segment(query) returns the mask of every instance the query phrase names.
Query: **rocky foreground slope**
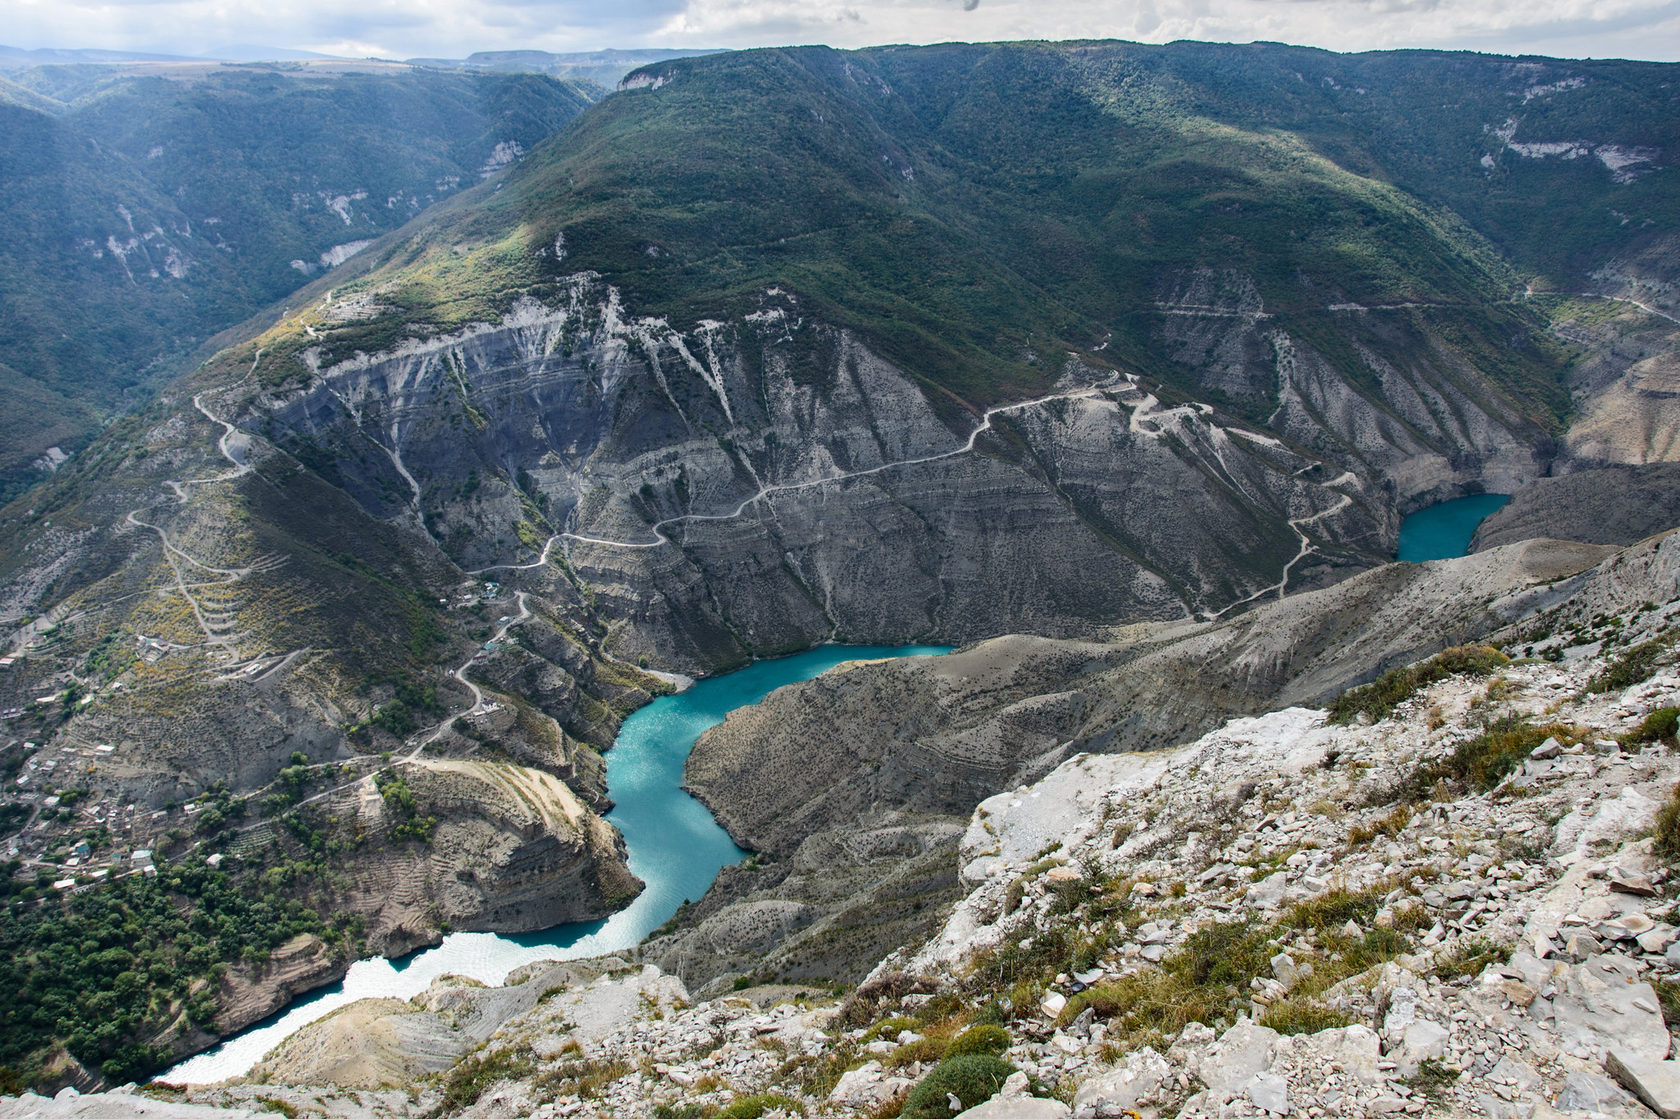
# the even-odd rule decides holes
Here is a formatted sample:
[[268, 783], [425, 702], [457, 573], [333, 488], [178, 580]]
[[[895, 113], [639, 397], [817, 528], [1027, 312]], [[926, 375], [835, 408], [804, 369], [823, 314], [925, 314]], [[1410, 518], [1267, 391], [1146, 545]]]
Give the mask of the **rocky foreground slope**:
[[1389, 668], [1483, 636], [1598, 586], [1609, 549], [1533, 540], [1446, 563], [1390, 566], [1224, 620], [1127, 627], [1079, 640], [1057, 641], [1018, 635], [984, 642], [941, 658], [856, 665], [780, 691], [704, 734], [689, 759], [685, 779], [742, 845], [761, 854], [752, 871], [726, 873], [677, 930], [650, 943], [651, 958], [706, 993], [719, 993], [740, 974], [856, 979], [893, 942], [924, 934], [933, 909], [951, 898], [955, 845], [974, 804], [1000, 790], [1036, 780], [1076, 753], [1156, 749], [1190, 742], [1230, 718], [1325, 701]]
[[694, 1004], [678, 980], [630, 957], [530, 967], [499, 989], [443, 979], [412, 1002], [359, 1002], [291, 1037], [244, 1083], [187, 1091], [160, 1086], [99, 1097], [24, 1097], [0, 1103], [0, 1116], [257, 1114], [545, 1116], [905, 1116], [1342, 1115], [1636, 1116], [1679, 1108], [1680, 1061], [1669, 1060], [1680, 1015], [1675, 724], [1680, 688], [1674, 648], [1680, 601], [1671, 584], [1680, 536], [1617, 555], [1545, 621], [1499, 635], [1514, 661], [1485, 648], [1460, 650], [1343, 697], [1327, 711], [1295, 707], [1230, 721], [1185, 746], [1146, 753], [1073, 756], [1039, 780], [981, 802], [960, 841], [962, 896], [934, 935], [894, 953], [844, 999], [824, 988], [756, 988]]

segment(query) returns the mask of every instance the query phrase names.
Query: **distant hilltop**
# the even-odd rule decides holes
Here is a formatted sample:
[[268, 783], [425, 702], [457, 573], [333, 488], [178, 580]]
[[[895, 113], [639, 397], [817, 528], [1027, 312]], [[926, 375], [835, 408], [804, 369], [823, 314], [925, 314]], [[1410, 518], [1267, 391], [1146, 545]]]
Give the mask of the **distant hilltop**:
[[[403, 64], [438, 69], [544, 73], [557, 77], [591, 82], [612, 89], [623, 76], [642, 66], [686, 57], [722, 53], [719, 49], [684, 50], [670, 49], [605, 49], [596, 51], [559, 53], [537, 50], [480, 51], [463, 58], [415, 58], [403, 60]], [[52, 65], [154, 63], [275, 62], [338, 61], [333, 56], [302, 50], [247, 44], [222, 46], [198, 54], [48, 47], [31, 49], [0, 45], [0, 70]]]
[[642, 66], [679, 58], [721, 53], [718, 49], [686, 50], [664, 49], [606, 49], [592, 52], [555, 53], [538, 50], [483, 51], [471, 54], [464, 59], [417, 58], [406, 60], [412, 64], [430, 67], [544, 73], [559, 77], [591, 81], [609, 88], [614, 87], [623, 76]]

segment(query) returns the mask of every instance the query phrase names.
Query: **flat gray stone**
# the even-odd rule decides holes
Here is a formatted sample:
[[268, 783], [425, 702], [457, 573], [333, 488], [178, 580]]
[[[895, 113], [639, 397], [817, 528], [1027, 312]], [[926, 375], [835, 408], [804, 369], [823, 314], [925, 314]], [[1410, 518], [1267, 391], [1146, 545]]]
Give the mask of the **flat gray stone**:
[[858, 1108], [872, 1107], [881, 1103], [887, 1096], [889, 1091], [884, 1085], [885, 1075], [882, 1065], [876, 1061], [870, 1061], [843, 1074], [828, 1097], [830, 1103]]
[[1541, 1081], [1540, 1074], [1531, 1066], [1520, 1059], [1506, 1054], [1491, 1070], [1490, 1077], [1495, 1083], [1512, 1084], [1520, 1090], [1528, 1090]]
[[1072, 1114], [1071, 1108], [1059, 1101], [1026, 1097], [1004, 1098], [994, 1098], [960, 1113], [959, 1119], [1068, 1119]]
[[1488, 1119], [1529, 1119], [1529, 1117], [1520, 1114], [1515, 1104], [1490, 1094], [1482, 1093], [1476, 1097], [1477, 1114]]
[[1611, 867], [1607, 875], [1612, 890], [1640, 897], [1656, 897], [1659, 892], [1650, 878], [1646, 875], [1617, 865]]
[[1569, 1074], [1555, 1102], [1556, 1108], [1561, 1111], [1603, 1112], [1633, 1104], [1634, 1100], [1613, 1081], [1595, 1074], [1577, 1071]]
[[1402, 1076], [1415, 1076], [1423, 1060], [1443, 1058], [1450, 1034], [1447, 1029], [1432, 1021], [1417, 1019], [1406, 1027], [1401, 1046], [1393, 1055]]
[[1295, 1036], [1293, 1044], [1297, 1067], [1326, 1068], [1333, 1064], [1340, 1065], [1346, 1075], [1367, 1086], [1381, 1083], [1384, 1078], [1378, 1066], [1381, 1059], [1380, 1038], [1376, 1031], [1361, 1023], [1345, 1027], [1323, 1030], [1313, 1034]]
[[1291, 1107], [1287, 1083], [1283, 1077], [1267, 1072], [1255, 1075], [1245, 1086], [1245, 1093], [1254, 1105], [1270, 1113], [1278, 1115], [1289, 1115]]
[[1288, 885], [1287, 875], [1280, 872], [1272, 874], [1249, 887], [1244, 898], [1250, 905], [1263, 909], [1276, 909], [1281, 907]]
[[1676, 932], [1675, 927], [1665, 924], [1657, 924], [1654, 928], [1637, 936], [1636, 940], [1641, 950], [1648, 954], [1661, 954], [1676, 941]]
[[1663, 1119], [1680, 1119], [1680, 1062], [1665, 1060], [1653, 1060], [1624, 1049], [1612, 1048], [1605, 1057], [1605, 1067], [1609, 1073]]
[[1312, 974], [1311, 964], [1299, 964], [1286, 952], [1280, 952], [1269, 960], [1274, 977], [1283, 985], [1286, 991], [1292, 989], [1305, 978]]
[[1461, 880], [1449, 884], [1442, 889], [1443, 897], [1449, 901], [1468, 901], [1474, 898], [1478, 892], [1473, 881]]
[[1632, 913], [1605, 923], [1609, 927], [1617, 930], [1619, 939], [1632, 939], [1656, 929], [1656, 923], [1644, 913]]
[[1200, 1061], [1197, 1073], [1211, 1095], [1227, 1097], [1240, 1096], [1245, 1085], [1257, 1074], [1269, 1070], [1279, 1037], [1276, 1031], [1245, 1019], [1229, 1029]]
[[1597, 1054], [1615, 1048], [1649, 1061], [1661, 1061], [1669, 1055], [1670, 1040], [1654, 989], [1646, 982], [1638, 982], [1638, 969], [1620, 957], [1603, 956], [1566, 968], [1556, 981], [1557, 993], [1551, 1003], [1555, 1018], [1555, 1028], [1562, 1047], [1571, 1051], [1585, 1047]]
[[1099, 1119], [1117, 1119], [1129, 1112], [1140, 1110], [1140, 1105], [1154, 1102], [1159, 1096], [1163, 1085], [1172, 1072], [1171, 1066], [1155, 1049], [1147, 1047], [1127, 1055], [1119, 1066], [1080, 1085], [1075, 1095], [1074, 1106], [1076, 1112], [1084, 1114], [1088, 1111]]

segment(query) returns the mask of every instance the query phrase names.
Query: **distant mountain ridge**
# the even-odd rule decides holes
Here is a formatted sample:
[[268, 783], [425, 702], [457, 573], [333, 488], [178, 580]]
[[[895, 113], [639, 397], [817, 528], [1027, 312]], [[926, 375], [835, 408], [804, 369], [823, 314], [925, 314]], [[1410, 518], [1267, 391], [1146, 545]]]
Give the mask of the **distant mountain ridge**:
[[0, 68], [11, 68], [53, 65], [153, 61], [200, 61], [199, 56], [90, 48], [19, 48], [0, 44]]
[[724, 52], [717, 49], [610, 49], [580, 52], [553, 52], [538, 50], [477, 51], [462, 59], [436, 58], [415, 58], [407, 60], [413, 64], [430, 67], [509, 72], [531, 72], [578, 80], [590, 81], [609, 89], [613, 89], [624, 76], [641, 67], [678, 58], [702, 56]]

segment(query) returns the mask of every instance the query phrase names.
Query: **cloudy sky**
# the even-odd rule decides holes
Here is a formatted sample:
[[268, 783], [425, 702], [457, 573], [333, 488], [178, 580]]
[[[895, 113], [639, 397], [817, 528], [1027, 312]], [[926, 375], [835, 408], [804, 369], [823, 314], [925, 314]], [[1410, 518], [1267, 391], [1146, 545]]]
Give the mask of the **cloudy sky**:
[[806, 0], [366, 0], [0, 0], [0, 43], [22, 47], [95, 47], [196, 53], [229, 44], [259, 44], [358, 56], [460, 56], [477, 49], [535, 48], [563, 51], [637, 46], [730, 47], [804, 43], [856, 46], [896, 42], [1111, 37], [1157, 42], [1186, 38], [1228, 41], [1274, 40], [1344, 50], [1446, 46], [1484, 51], [1680, 61], [1680, 0]]

